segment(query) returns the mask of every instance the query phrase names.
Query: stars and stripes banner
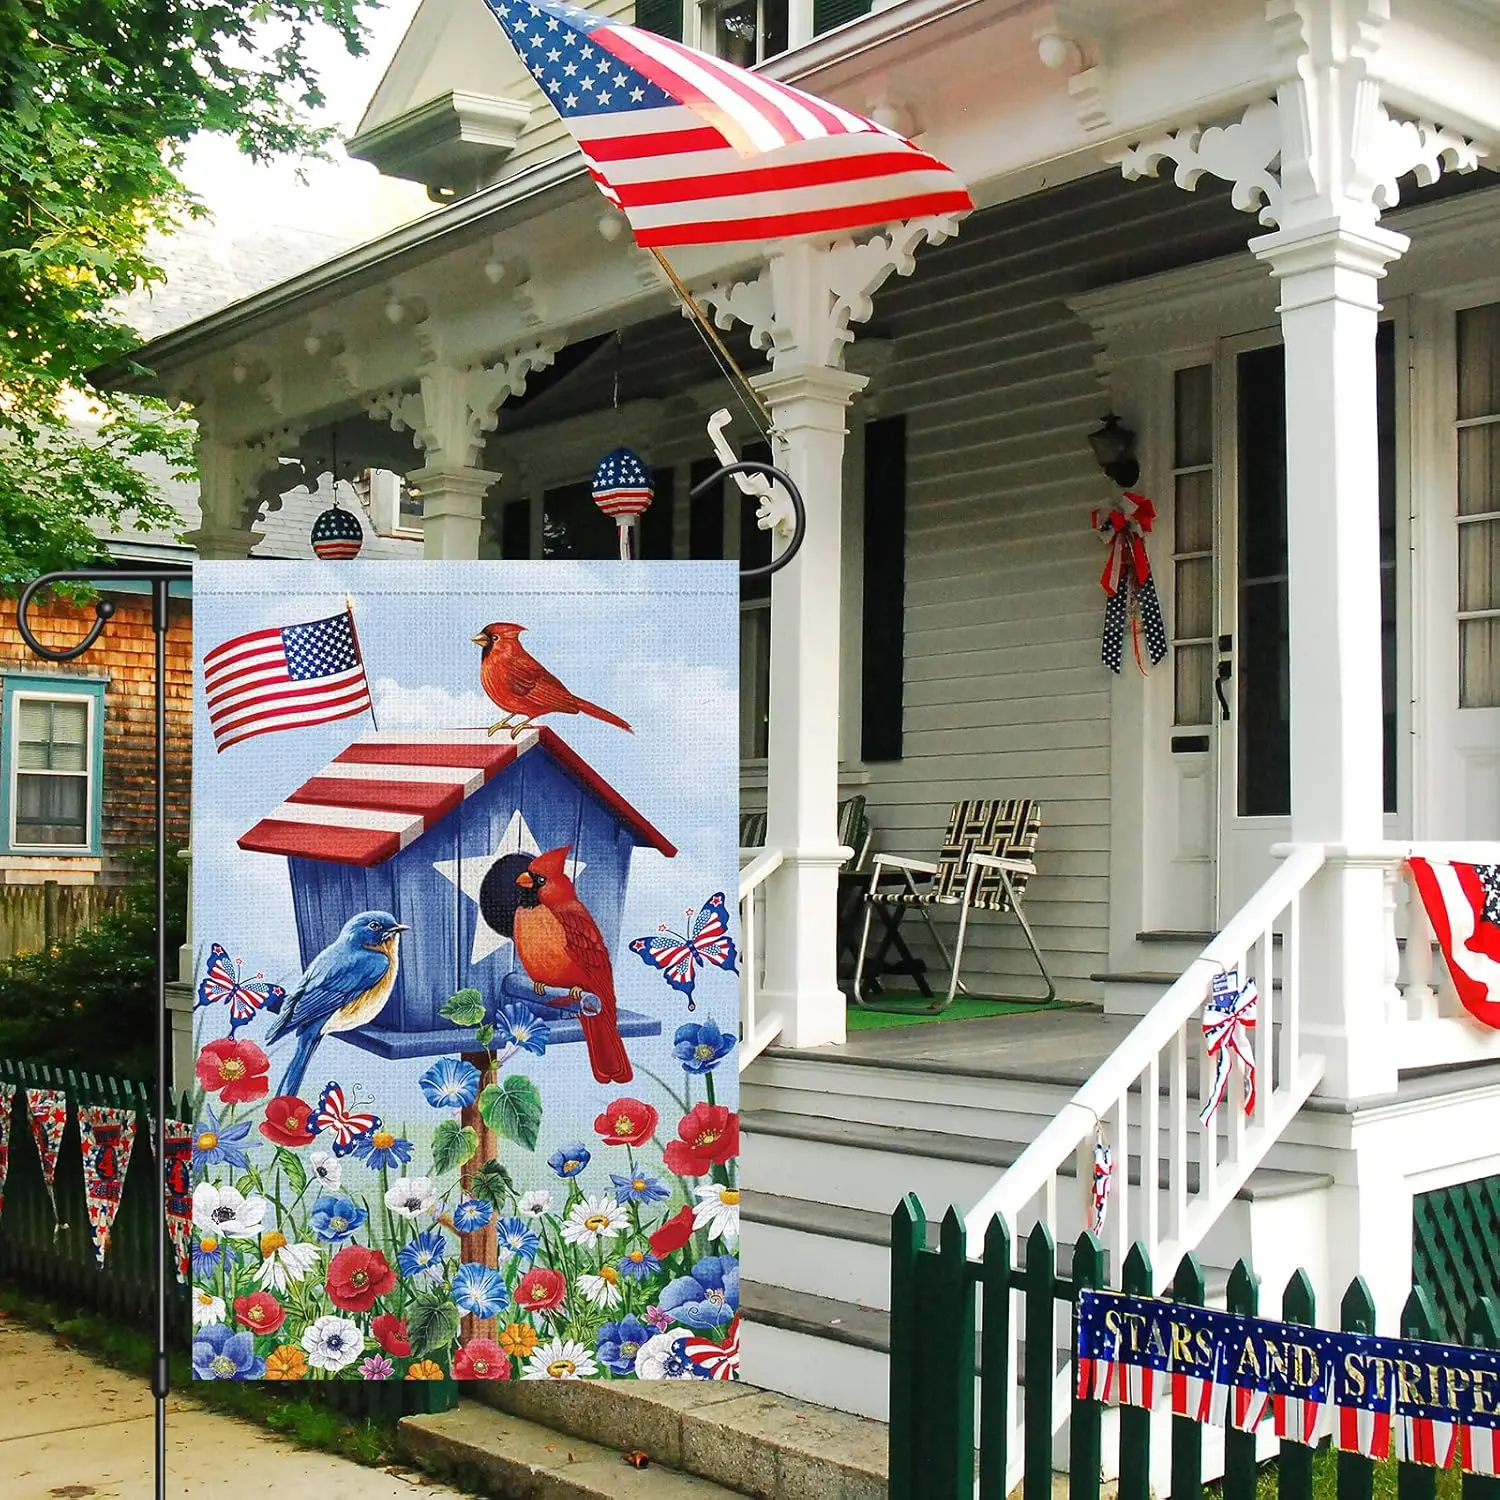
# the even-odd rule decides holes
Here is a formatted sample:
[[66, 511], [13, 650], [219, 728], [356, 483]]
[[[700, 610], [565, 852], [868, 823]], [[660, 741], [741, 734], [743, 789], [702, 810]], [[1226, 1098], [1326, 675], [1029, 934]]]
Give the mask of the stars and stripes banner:
[[727, 243], [848, 232], [931, 215], [968, 213], [974, 206], [965, 185], [953, 171], [890, 129], [840, 107], [644, 30], [556, 0], [486, 0], [493, 14], [579, 144], [592, 176], [606, 198], [623, 211], [642, 247]]
[[1142, 634], [1150, 666], [1158, 665], [1168, 652], [1167, 633], [1144, 539], [1152, 529], [1156, 513], [1154, 503], [1148, 497], [1127, 491], [1122, 494], [1122, 508], [1093, 512], [1091, 524], [1110, 548], [1100, 581], [1107, 598], [1101, 644], [1101, 661], [1112, 673], [1121, 674], [1125, 633], [1130, 628], [1135, 658], [1142, 676], [1149, 670], [1142, 656]]
[[121, 1193], [133, 1146], [135, 1118], [134, 1111], [114, 1107], [81, 1105], [78, 1110], [86, 1206], [96, 1258], [101, 1268], [104, 1262], [113, 1225], [120, 1205]]
[[67, 1118], [67, 1099], [64, 1091], [29, 1086], [26, 1091], [26, 1102], [46, 1188], [56, 1221], [58, 1216], [55, 1192], [56, 1168]]
[[0, 1082], [0, 1214], [3, 1214], [4, 1192], [8, 1174], [10, 1125], [17, 1086], [12, 1083]]
[[371, 711], [370, 692], [351, 608], [314, 621], [262, 629], [236, 636], [204, 652], [201, 675], [216, 752], [256, 736], [341, 719]]
[[1462, 1004], [1475, 1019], [1487, 1026], [1500, 1029], [1500, 864], [1479, 865], [1412, 857], [1408, 864]]
[[1500, 1351], [1320, 1329], [1117, 1293], [1084, 1290], [1078, 1304], [1077, 1389], [1078, 1398], [1151, 1408], [1168, 1399], [1175, 1415], [1250, 1432], [1269, 1419], [1277, 1436], [1309, 1446], [1328, 1438], [1341, 1450], [1441, 1467], [1456, 1463], [1468, 1473], [1500, 1475]]

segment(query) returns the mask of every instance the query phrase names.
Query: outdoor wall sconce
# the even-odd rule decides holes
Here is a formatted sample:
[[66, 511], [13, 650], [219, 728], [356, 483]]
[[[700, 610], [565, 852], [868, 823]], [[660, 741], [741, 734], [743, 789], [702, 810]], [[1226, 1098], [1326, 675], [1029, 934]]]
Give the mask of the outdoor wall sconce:
[[1135, 453], [1136, 434], [1121, 424], [1119, 419], [1112, 411], [1107, 413], [1100, 428], [1088, 436], [1088, 440], [1099, 468], [1121, 488], [1128, 489], [1138, 481], [1140, 469]]

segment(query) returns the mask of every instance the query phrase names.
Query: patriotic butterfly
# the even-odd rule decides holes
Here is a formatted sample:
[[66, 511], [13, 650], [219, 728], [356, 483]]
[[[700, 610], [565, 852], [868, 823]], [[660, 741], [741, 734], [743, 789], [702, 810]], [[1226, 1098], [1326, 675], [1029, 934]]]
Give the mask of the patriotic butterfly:
[[661, 972], [669, 985], [686, 996], [689, 1011], [697, 1009], [693, 995], [698, 964], [710, 964], [736, 974], [737, 949], [729, 933], [729, 918], [723, 891], [709, 896], [695, 918], [690, 907], [684, 914], [692, 918], [688, 935], [684, 936], [661, 924], [656, 933], [633, 941], [629, 946], [645, 963]]
[[706, 1339], [690, 1337], [684, 1340], [680, 1347], [682, 1353], [691, 1365], [693, 1374], [702, 1378], [727, 1381], [736, 1378], [740, 1362], [740, 1319], [737, 1314], [730, 1325], [725, 1343], [721, 1345]]
[[316, 1136], [325, 1128], [334, 1131], [333, 1154], [341, 1158], [352, 1151], [361, 1138], [377, 1129], [381, 1123], [381, 1117], [371, 1113], [353, 1113], [346, 1107], [342, 1086], [330, 1081], [321, 1093], [316, 1109], [309, 1118], [307, 1128], [310, 1135]]
[[227, 1004], [229, 1012], [230, 1035], [253, 1018], [256, 1012], [269, 1001], [273, 1001], [272, 1010], [277, 1009], [286, 992], [283, 987], [266, 982], [259, 971], [247, 981], [241, 981], [240, 974], [242, 959], [232, 959], [223, 945], [214, 942], [211, 946], [206, 975], [198, 989], [198, 1006], [210, 1005], [221, 1001]]

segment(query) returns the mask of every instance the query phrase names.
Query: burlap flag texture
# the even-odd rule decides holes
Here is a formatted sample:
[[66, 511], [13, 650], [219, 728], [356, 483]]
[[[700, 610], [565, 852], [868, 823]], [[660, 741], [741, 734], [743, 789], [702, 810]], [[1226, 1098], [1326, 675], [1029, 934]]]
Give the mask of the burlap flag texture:
[[86, 1203], [92, 1240], [99, 1265], [103, 1265], [111, 1232], [119, 1207], [124, 1178], [127, 1171], [134, 1139], [135, 1114], [132, 1110], [103, 1106], [80, 1106], [78, 1110]]
[[9, 1132], [16, 1085], [10, 1083], [0, 1082], [0, 1213], [3, 1213], [4, 1191], [8, 1174], [9, 1150]]
[[56, 1221], [58, 1216], [54, 1185], [57, 1162], [67, 1118], [67, 1102], [65, 1093], [61, 1090], [28, 1087], [26, 1091], [27, 1106], [30, 1116], [33, 1135], [38, 1151], [45, 1183]]

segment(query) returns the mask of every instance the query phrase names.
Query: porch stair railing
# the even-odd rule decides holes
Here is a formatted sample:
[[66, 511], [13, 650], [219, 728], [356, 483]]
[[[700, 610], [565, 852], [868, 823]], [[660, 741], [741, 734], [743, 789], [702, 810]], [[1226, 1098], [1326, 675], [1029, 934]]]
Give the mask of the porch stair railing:
[[[1074, 1240], [1085, 1221], [1096, 1134], [1101, 1129], [1113, 1149], [1115, 1164], [1103, 1238], [1116, 1268], [1138, 1241], [1156, 1272], [1150, 1292], [1159, 1294], [1181, 1257], [1198, 1246], [1302, 1107], [1323, 1076], [1323, 1058], [1306, 1050], [1302, 1010], [1300, 932], [1302, 893], [1326, 861], [1322, 846], [1298, 845], [965, 1217], [969, 1257], [982, 1256], [986, 1231], [997, 1214], [1018, 1239], [1024, 1226], [1045, 1223], [1055, 1241]], [[1247, 1119], [1237, 1076], [1209, 1126], [1201, 1127], [1197, 1116], [1212, 1094], [1213, 1066], [1189, 1063], [1204, 1056], [1201, 1016], [1215, 975], [1233, 968], [1255, 979], [1259, 995], [1257, 1023], [1251, 1034], [1257, 1084], [1254, 1110]], [[1007, 1494], [1022, 1478], [1023, 1445], [1019, 1402], [1012, 1407]], [[1068, 1412], [1069, 1362], [1053, 1353], [1054, 1411], [1059, 1427]], [[1018, 1369], [1019, 1318], [1008, 1319], [1009, 1369]]]
[[779, 848], [766, 848], [757, 853], [741, 870], [739, 880], [740, 928], [740, 1021], [739, 1069], [742, 1073], [782, 1032], [785, 1020], [779, 1010], [763, 1012], [761, 991], [764, 969], [762, 922], [765, 883], [784, 863], [784, 852]]

